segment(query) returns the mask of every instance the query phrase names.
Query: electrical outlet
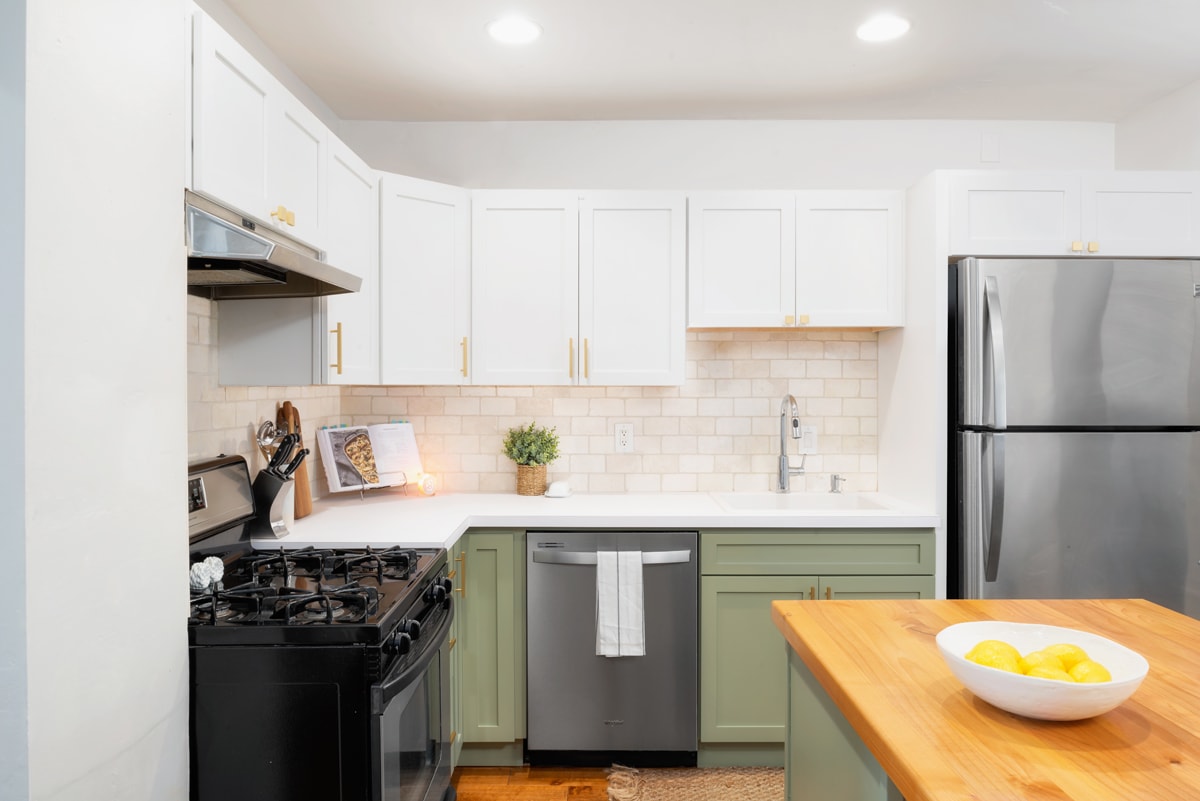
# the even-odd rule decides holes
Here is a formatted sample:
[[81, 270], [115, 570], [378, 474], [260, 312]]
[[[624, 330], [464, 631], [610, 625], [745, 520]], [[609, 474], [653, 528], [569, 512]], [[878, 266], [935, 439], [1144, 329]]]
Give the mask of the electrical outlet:
[[798, 453], [802, 455], [815, 455], [818, 451], [817, 429], [815, 425], [802, 425], [800, 441], [798, 447]]
[[614, 443], [616, 452], [624, 453], [634, 451], [634, 427], [632, 423], [617, 423], [615, 426], [615, 438]]

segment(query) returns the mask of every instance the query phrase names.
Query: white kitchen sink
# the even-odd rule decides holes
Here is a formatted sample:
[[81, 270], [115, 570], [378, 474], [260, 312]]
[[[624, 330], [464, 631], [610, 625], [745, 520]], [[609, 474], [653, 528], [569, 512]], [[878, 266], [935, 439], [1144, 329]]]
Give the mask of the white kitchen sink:
[[798, 492], [794, 493], [726, 493], [713, 495], [717, 502], [727, 510], [733, 512], [764, 511], [849, 511], [878, 510], [887, 508], [876, 499], [863, 494], [849, 493], [839, 493]]

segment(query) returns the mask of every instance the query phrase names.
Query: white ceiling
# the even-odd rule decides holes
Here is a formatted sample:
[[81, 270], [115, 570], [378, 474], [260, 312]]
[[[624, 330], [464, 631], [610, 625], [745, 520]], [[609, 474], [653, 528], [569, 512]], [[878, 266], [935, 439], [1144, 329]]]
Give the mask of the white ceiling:
[[[1200, 0], [603, 0], [224, 0], [342, 120], [852, 119], [989, 119], [1114, 121], [1200, 78]], [[521, 49], [490, 41], [484, 26], [504, 11], [522, 11], [545, 28], [541, 40]], [[889, 44], [865, 44], [854, 37], [856, 26], [879, 9], [893, 11], [913, 21], [909, 36]]]

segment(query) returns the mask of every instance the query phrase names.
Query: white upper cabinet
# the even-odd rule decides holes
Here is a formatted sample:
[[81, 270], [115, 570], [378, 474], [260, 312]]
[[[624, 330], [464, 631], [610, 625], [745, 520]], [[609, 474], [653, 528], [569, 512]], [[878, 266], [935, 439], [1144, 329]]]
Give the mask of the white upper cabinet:
[[1140, 257], [1186, 257], [1200, 255], [1200, 174], [1187, 172], [969, 172], [949, 176], [950, 250], [953, 255]]
[[451, 385], [468, 383], [471, 377], [470, 350], [470, 195], [467, 190], [452, 186], [385, 173], [381, 183], [380, 229], [380, 321], [381, 383]]
[[202, 11], [194, 14], [193, 95], [193, 188], [252, 216], [269, 222], [305, 241], [321, 247], [327, 151], [330, 135], [323, 124], [225, 31]]
[[903, 324], [903, 206], [901, 193], [888, 191], [798, 192], [796, 204], [796, 324], [820, 327], [893, 327]]
[[689, 240], [688, 268], [689, 288], [688, 326], [694, 327], [893, 327], [903, 323], [903, 204], [900, 192], [842, 191], [810, 191], [802, 192], [739, 192], [692, 194], [688, 198]]
[[334, 266], [361, 276], [362, 284], [358, 292], [325, 297], [327, 345], [326, 372], [328, 384], [378, 384], [380, 375], [379, 346], [379, 202], [377, 173], [370, 168], [339, 139], [331, 137], [328, 168], [327, 261]]
[[579, 336], [582, 342], [582, 367], [579, 383], [595, 385], [680, 385], [685, 381], [686, 337], [685, 302], [686, 263], [685, 250], [685, 204], [683, 194], [643, 192], [594, 192], [581, 197], [579, 212]]
[[472, 383], [502, 385], [559, 385], [576, 383], [579, 370], [578, 313], [578, 209], [576, 192], [481, 190], [472, 193], [472, 353], [475, 365]]
[[472, 193], [473, 383], [505, 385], [670, 385], [683, 383], [685, 374], [685, 210], [683, 194], [647, 192], [488, 191]]
[[789, 192], [726, 192], [722, 193], [696, 193], [688, 196], [688, 276], [689, 280], [688, 325], [692, 327], [778, 327], [792, 324], [787, 318], [795, 316], [795, 195]]

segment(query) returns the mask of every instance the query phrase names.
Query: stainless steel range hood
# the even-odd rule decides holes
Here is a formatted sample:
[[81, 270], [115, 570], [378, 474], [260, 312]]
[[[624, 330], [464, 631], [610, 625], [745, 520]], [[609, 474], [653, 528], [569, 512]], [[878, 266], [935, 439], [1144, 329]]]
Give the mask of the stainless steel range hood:
[[188, 293], [215, 300], [230, 299], [289, 298], [313, 297], [359, 291], [362, 278], [336, 268], [322, 260], [323, 252], [281, 233], [270, 224], [228, 208], [204, 196], [185, 189], [185, 224], [188, 253]]

